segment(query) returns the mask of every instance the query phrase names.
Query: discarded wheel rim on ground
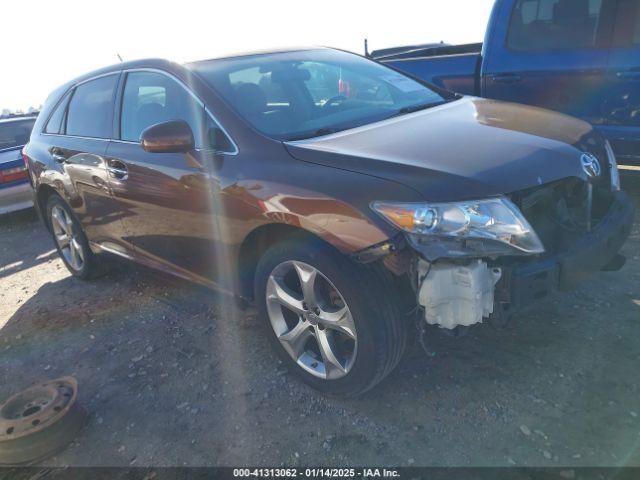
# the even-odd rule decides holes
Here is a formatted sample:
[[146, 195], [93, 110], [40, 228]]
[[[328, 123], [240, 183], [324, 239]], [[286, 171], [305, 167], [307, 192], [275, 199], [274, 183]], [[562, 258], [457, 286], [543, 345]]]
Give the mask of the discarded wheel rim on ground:
[[85, 411], [77, 404], [77, 381], [72, 377], [64, 377], [31, 387], [11, 397], [0, 406], [0, 465], [11, 465], [30, 464], [59, 452], [71, 442], [84, 424], [86, 417]]

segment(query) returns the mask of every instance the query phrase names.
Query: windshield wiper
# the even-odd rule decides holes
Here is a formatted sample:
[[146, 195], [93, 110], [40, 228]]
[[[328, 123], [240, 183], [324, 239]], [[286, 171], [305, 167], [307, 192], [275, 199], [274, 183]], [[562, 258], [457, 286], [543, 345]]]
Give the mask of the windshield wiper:
[[[344, 127], [340, 128], [334, 127], [324, 127], [315, 131], [286, 138], [286, 141], [295, 141], [308, 139], [321, 136], [339, 132], [354, 127]], [[427, 103], [408, 106], [401, 108], [385, 119], [392, 118], [398, 116], [423, 110], [447, 103], [453, 99], [445, 100]]]
[[307, 139], [334, 133], [344, 130], [344, 128], [327, 127], [323, 127], [313, 132], [287, 138], [286, 141], [294, 141]]
[[446, 99], [441, 101], [428, 103], [409, 106], [404, 107], [399, 109], [393, 114], [389, 118], [415, 112], [426, 109], [441, 105], [448, 102]]

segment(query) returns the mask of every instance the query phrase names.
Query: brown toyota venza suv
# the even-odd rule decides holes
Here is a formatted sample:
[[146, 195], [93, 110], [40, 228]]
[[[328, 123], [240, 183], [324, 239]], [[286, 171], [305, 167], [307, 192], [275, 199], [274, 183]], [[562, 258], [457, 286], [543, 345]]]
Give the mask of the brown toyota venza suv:
[[486, 320], [500, 323], [523, 307], [596, 271], [620, 269], [625, 260], [617, 253], [630, 232], [635, 207], [620, 189], [616, 161], [607, 141], [587, 123], [541, 109], [458, 95], [439, 89], [360, 56], [332, 49], [316, 48], [264, 52], [179, 65], [159, 59], [118, 64], [80, 77], [54, 91], [48, 98], [24, 152], [37, 205], [66, 266], [74, 276], [87, 280], [101, 271], [101, 254], [114, 254], [254, 302], [277, 351], [295, 373], [318, 390], [341, 395], [355, 395], [370, 389], [391, 372], [402, 356], [408, 337], [431, 325], [456, 334]]

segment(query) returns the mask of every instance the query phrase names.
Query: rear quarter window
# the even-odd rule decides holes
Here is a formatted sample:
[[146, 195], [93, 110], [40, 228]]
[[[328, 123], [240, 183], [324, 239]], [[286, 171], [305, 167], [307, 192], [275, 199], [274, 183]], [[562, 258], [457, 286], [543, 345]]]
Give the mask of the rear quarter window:
[[66, 108], [70, 97], [70, 92], [68, 92], [59, 103], [49, 119], [45, 127], [44, 132], [51, 134], [57, 134], [61, 133], [63, 124], [64, 117], [66, 112]]

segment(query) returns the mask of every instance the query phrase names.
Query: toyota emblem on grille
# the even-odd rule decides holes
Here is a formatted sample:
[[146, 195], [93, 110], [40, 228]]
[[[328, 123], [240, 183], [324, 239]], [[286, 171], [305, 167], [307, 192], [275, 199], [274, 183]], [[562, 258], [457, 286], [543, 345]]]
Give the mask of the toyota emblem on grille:
[[589, 177], [594, 178], [599, 176], [601, 172], [601, 168], [599, 160], [592, 154], [588, 153], [583, 153], [581, 156], [581, 164], [584, 171]]

